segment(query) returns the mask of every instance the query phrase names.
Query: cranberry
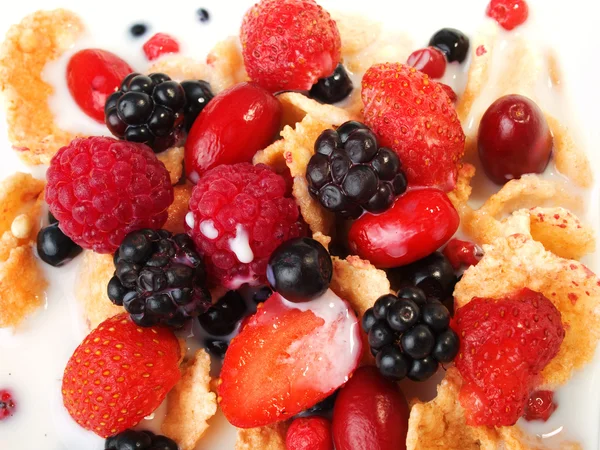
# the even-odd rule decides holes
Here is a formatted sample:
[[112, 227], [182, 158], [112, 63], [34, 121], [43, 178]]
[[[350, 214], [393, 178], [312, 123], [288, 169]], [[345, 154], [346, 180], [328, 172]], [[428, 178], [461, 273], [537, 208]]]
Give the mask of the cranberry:
[[173, 37], [164, 33], [155, 33], [143, 46], [143, 50], [148, 60], [153, 61], [163, 55], [168, 54], [178, 53], [180, 49], [178, 41]]
[[429, 255], [449, 240], [456, 231], [459, 224], [459, 217], [451, 202], [443, 191], [433, 188], [424, 188], [409, 191], [397, 198], [391, 208], [379, 215], [366, 213], [352, 224], [348, 236], [350, 247], [353, 253], [381, 268], [391, 268], [405, 265]]
[[522, 24], [527, 20], [529, 11], [527, 3], [523, 0], [491, 0], [486, 10], [486, 14], [497, 22], [500, 26], [509, 31]]
[[443, 252], [446, 257], [450, 262], [454, 269], [457, 270], [463, 265], [469, 267], [477, 264], [483, 255], [482, 249], [474, 243], [453, 238], [448, 243], [444, 249]]
[[512, 179], [519, 178], [524, 174], [531, 173], [541, 173], [545, 170], [550, 158], [553, 142], [549, 127], [542, 111], [533, 101], [526, 97], [518, 95], [508, 95], [498, 99], [487, 109], [480, 122], [477, 140], [479, 155], [485, 172], [492, 181], [498, 184], [503, 184]]
[[6, 390], [0, 390], [0, 420], [3, 420], [13, 415], [16, 406], [14, 401], [10, 392]]
[[446, 64], [447, 64], [445, 56], [439, 49], [432, 47], [427, 47], [427, 48], [416, 50], [408, 57], [407, 64], [426, 74], [432, 78], [440, 78], [444, 75], [446, 68]]
[[557, 409], [557, 405], [553, 400], [553, 391], [543, 390], [532, 392], [529, 398], [526, 407], [525, 406], [524, 418], [528, 421], [538, 420], [547, 421], [552, 414]]
[[314, 416], [306, 418], [298, 418], [293, 421], [288, 430], [286, 437], [286, 450], [333, 450], [333, 443], [331, 429], [331, 424], [329, 420], [323, 417]]

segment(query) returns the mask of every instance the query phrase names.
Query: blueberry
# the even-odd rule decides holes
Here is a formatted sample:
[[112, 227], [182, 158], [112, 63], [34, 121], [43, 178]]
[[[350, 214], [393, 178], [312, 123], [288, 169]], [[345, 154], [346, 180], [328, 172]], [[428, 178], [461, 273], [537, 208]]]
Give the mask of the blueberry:
[[368, 334], [368, 339], [370, 347], [374, 349], [380, 349], [385, 346], [391, 344], [395, 341], [396, 337], [395, 333], [391, 329], [385, 321], [381, 320], [373, 324]]
[[387, 316], [389, 308], [398, 301], [397, 297], [391, 294], [386, 294], [378, 298], [374, 304], [373, 309], [373, 313], [376, 319], [385, 320]]
[[432, 356], [428, 356], [422, 359], [416, 359], [412, 361], [408, 374], [408, 378], [414, 381], [424, 381], [428, 379], [435, 374], [438, 368], [438, 363]]
[[407, 286], [400, 289], [397, 293], [397, 297], [401, 299], [408, 299], [414, 301], [419, 307], [425, 304], [427, 300], [425, 293], [420, 289], [413, 286]]
[[38, 232], [37, 239], [37, 248], [38, 256], [46, 263], [55, 267], [61, 266], [69, 262], [81, 252], [82, 248], [77, 245], [60, 230], [58, 222], [43, 228]]
[[422, 319], [425, 324], [429, 326], [432, 331], [436, 333], [442, 332], [448, 328], [450, 321], [450, 315], [448, 309], [444, 305], [437, 301], [432, 301], [422, 307]]
[[104, 450], [178, 450], [179, 448], [177, 444], [171, 439], [165, 436], [155, 434], [149, 431], [139, 431], [128, 429], [114, 436], [107, 438], [104, 445]]
[[469, 38], [459, 30], [451, 28], [444, 28], [435, 33], [431, 38], [429, 42], [429, 45], [437, 48], [443, 52], [449, 62], [457, 61], [461, 64], [466, 58], [469, 47]]
[[147, 32], [148, 27], [144, 24], [142, 23], [138, 23], [131, 26], [130, 31], [131, 35], [135, 37], [139, 37], [143, 35]]
[[209, 339], [204, 340], [204, 346], [209, 353], [214, 356], [218, 358], [223, 358], [228, 348], [228, 344], [227, 341], [216, 339]]
[[331, 104], [341, 101], [347, 97], [353, 91], [353, 83], [342, 64], [338, 64], [332, 75], [328, 77], [320, 79], [309, 91], [309, 96], [322, 103]]
[[449, 363], [457, 356], [459, 349], [459, 337], [452, 329], [448, 329], [437, 336], [435, 345], [431, 354], [439, 363]]
[[205, 331], [214, 336], [225, 336], [233, 332], [238, 322], [243, 319], [247, 309], [246, 303], [241, 295], [236, 291], [229, 291], [202, 314], [198, 318], [201, 325]]
[[374, 314], [373, 309], [374, 308], [369, 308], [363, 315], [362, 319], [361, 320], [361, 324], [362, 328], [365, 333], [368, 333], [373, 325], [377, 322], [377, 319]]
[[418, 305], [411, 300], [405, 299], [401, 299], [390, 306], [387, 313], [387, 319], [388, 323], [393, 330], [401, 332], [407, 331], [416, 324], [419, 319], [420, 313], [420, 309]]
[[411, 363], [409, 359], [405, 356], [397, 346], [393, 345], [388, 345], [379, 352], [376, 357], [376, 363], [379, 370], [382, 375], [395, 381], [399, 381], [406, 377]]
[[310, 238], [296, 238], [285, 242], [276, 249], [271, 256], [267, 268], [267, 277], [273, 289], [289, 301], [298, 302], [305, 302], [321, 296], [329, 287], [333, 272], [333, 268], [331, 258], [325, 247], [315, 240]]
[[420, 359], [425, 357], [430, 354], [435, 344], [435, 338], [432, 332], [426, 325], [419, 324], [403, 334], [401, 340], [403, 351], [409, 356], [415, 359]]

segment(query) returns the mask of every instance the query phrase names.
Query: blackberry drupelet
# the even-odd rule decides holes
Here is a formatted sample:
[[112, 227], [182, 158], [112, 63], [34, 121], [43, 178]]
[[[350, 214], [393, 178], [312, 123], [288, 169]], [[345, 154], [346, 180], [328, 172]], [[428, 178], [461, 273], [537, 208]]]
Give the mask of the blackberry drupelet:
[[180, 83], [185, 93], [186, 101], [184, 108], [184, 126], [186, 131], [189, 132], [194, 122], [203, 109], [214, 96], [208, 82], [201, 80], [187, 80]]
[[313, 85], [309, 92], [310, 97], [322, 103], [331, 104], [342, 101], [344, 99], [353, 91], [353, 84], [347, 72], [342, 64], [338, 64], [333, 74], [328, 77], [320, 79], [315, 85]]
[[174, 328], [181, 328], [187, 319], [197, 316], [207, 310], [211, 303], [211, 296], [205, 284], [206, 274], [202, 260], [196, 251], [192, 240], [185, 234], [172, 235], [169, 231], [144, 229], [130, 233], [126, 236], [114, 257], [116, 271], [107, 288], [109, 298], [115, 305], [123, 305], [135, 323], [141, 326], [150, 326], [161, 324]]
[[221, 337], [226, 336], [234, 332], [237, 325], [245, 316], [248, 308], [244, 299], [240, 293], [232, 290], [228, 292], [199, 316], [198, 320], [203, 329], [211, 335]]
[[415, 381], [423, 381], [431, 377], [437, 370], [439, 363], [450, 363], [456, 356], [459, 349], [459, 337], [449, 326], [450, 318], [449, 310], [435, 298], [427, 298], [423, 291], [415, 287], [405, 287], [398, 293], [398, 297], [388, 294], [379, 298], [372, 307], [363, 314], [362, 327], [367, 334], [371, 352], [376, 358], [377, 367], [382, 375], [397, 381], [407, 377]]
[[129, 429], [106, 439], [104, 449], [107, 450], [179, 450], [178, 445], [168, 437], [160, 435], [156, 435], [149, 431], [138, 431]]
[[429, 42], [429, 46], [435, 47], [443, 52], [449, 62], [457, 61], [457, 62], [462, 63], [467, 57], [469, 46], [469, 38], [459, 30], [451, 28], [443, 28], [435, 33], [431, 38]]
[[204, 346], [208, 353], [218, 358], [224, 358], [226, 352], [228, 348], [228, 342], [224, 340], [208, 338], [204, 340]]
[[366, 125], [355, 121], [350, 121], [343, 124], [336, 130], [325, 130], [315, 142], [315, 153], [311, 158], [307, 167], [306, 175], [311, 195], [319, 201], [323, 207], [346, 218], [358, 218], [364, 210], [374, 213], [381, 213], [390, 207], [397, 196], [405, 192], [407, 185], [406, 177], [401, 168], [401, 163], [395, 152], [385, 147], [379, 148], [376, 136]]

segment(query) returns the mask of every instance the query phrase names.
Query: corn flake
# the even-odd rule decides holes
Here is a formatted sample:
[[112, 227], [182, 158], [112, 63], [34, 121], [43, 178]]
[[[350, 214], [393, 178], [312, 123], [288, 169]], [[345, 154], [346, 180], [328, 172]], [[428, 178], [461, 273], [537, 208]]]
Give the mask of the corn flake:
[[156, 155], [159, 160], [164, 164], [170, 175], [171, 184], [177, 184], [181, 178], [183, 170], [184, 152], [184, 147], [171, 147], [165, 151], [160, 153]]
[[238, 429], [235, 450], [286, 450], [285, 440], [287, 431], [289, 425], [286, 421], [277, 424], [258, 428], [244, 429]]
[[163, 228], [175, 234], [185, 232], [184, 225], [185, 221], [185, 217], [189, 209], [189, 201], [193, 187], [190, 183], [183, 185], [178, 185], [174, 186], [174, 200], [168, 209], [168, 218]]

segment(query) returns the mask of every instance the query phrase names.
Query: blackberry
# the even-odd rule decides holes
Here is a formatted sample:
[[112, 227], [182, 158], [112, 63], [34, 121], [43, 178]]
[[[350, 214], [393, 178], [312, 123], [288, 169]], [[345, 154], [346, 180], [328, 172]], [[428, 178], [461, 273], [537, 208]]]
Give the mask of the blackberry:
[[198, 317], [200, 324], [205, 331], [213, 336], [224, 337], [234, 332], [237, 325], [245, 316], [248, 308], [244, 299], [239, 292], [233, 290], [228, 292]]
[[462, 63], [466, 58], [469, 47], [469, 38], [459, 30], [451, 28], [443, 28], [435, 33], [431, 38], [429, 42], [429, 46], [435, 47], [443, 52], [449, 62], [457, 61], [457, 62]]
[[149, 431], [139, 431], [128, 429], [105, 440], [104, 450], [179, 450], [178, 445], [171, 439], [161, 435], [156, 435]]
[[61, 266], [70, 261], [82, 251], [82, 248], [73, 242], [69, 237], [65, 235], [59, 227], [58, 223], [54, 217], [49, 214], [50, 225], [40, 229], [37, 236], [37, 250], [39, 258], [46, 263], [55, 267]]
[[196, 251], [192, 240], [185, 234], [172, 235], [169, 231], [161, 230], [142, 229], [128, 234], [121, 244], [114, 258], [116, 271], [107, 288], [108, 297], [114, 304], [123, 306], [135, 323], [141, 326], [150, 326], [161, 324], [174, 328], [181, 328], [187, 319], [198, 316], [211, 305], [211, 297], [206, 285], [206, 274], [202, 259]]
[[428, 298], [421, 289], [414, 287], [405, 287], [399, 293], [398, 297], [389, 294], [380, 297], [373, 306], [364, 313], [362, 320], [362, 328], [368, 335], [368, 340], [371, 352], [376, 358], [377, 367], [382, 375], [396, 381], [407, 377], [415, 381], [423, 381], [431, 377], [437, 370], [439, 363], [450, 363], [456, 356], [459, 349], [459, 336], [449, 327], [450, 314], [447, 308], [435, 298]]
[[185, 93], [186, 99], [186, 103], [184, 107], [184, 126], [186, 131], [189, 132], [194, 122], [200, 113], [208, 103], [214, 96], [210, 88], [210, 84], [208, 82], [201, 80], [188, 80], [180, 83]]
[[376, 136], [366, 125], [355, 121], [350, 121], [343, 124], [336, 130], [325, 130], [315, 142], [315, 153], [308, 163], [306, 175], [311, 195], [319, 201], [323, 207], [346, 218], [358, 218], [364, 210], [374, 213], [381, 213], [390, 207], [397, 196], [405, 192], [407, 185], [406, 177], [401, 168], [400, 160], [394, 151], [385, 147], [379, 148]]
[[353, 84], [347, 72], [342, 64], [338, 64], [332, 75], [328, 77], [320, 79], [315, 85], [313, 85], [309, 92], [310, 97], [322, 103], [331, 104], [339, 102], [346, 98], [353, 91]]
[[209, 353], [214, 356], [223, 359], [228, 348], [228, 344], [226, 340], [214, 339], [209, 338], [204, 340], [204, 346]]

